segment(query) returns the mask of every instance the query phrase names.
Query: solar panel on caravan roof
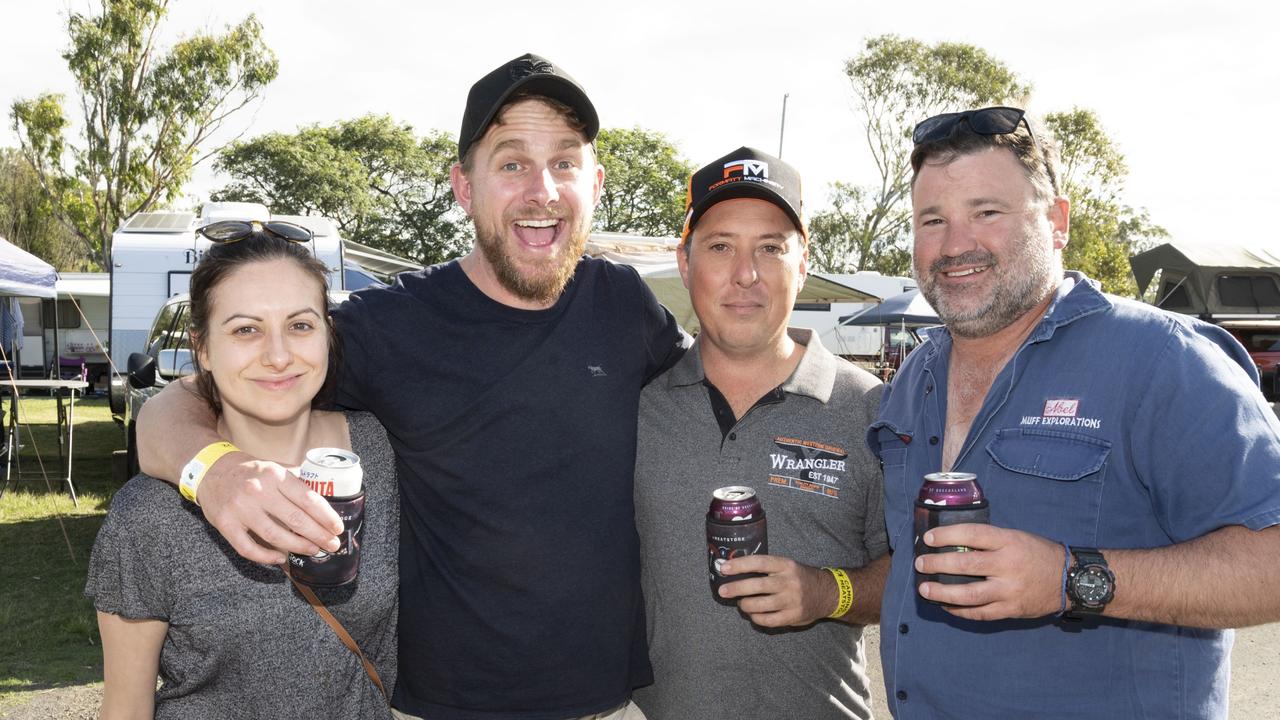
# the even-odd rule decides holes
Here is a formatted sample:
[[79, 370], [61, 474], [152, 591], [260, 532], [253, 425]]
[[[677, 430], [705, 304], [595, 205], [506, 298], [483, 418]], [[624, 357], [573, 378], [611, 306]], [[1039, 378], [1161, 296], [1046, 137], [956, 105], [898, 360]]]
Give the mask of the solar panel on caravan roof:
[[196, 216], [190, 213], [153, 212], [155, 213], [139, 213], [129, 219], [122, 229], [133, 231], [171, 232], [180, 232], [188, 230]]

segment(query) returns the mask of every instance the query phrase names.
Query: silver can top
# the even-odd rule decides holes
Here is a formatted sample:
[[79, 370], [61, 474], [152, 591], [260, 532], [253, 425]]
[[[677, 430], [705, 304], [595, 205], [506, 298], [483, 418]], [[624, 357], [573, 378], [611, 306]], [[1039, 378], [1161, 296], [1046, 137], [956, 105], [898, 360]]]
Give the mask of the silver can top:
[[924, 475], [925, 482], [956, 482], [973, 481], [977, 479], [976, 474], [964, 472], [941, 472]]

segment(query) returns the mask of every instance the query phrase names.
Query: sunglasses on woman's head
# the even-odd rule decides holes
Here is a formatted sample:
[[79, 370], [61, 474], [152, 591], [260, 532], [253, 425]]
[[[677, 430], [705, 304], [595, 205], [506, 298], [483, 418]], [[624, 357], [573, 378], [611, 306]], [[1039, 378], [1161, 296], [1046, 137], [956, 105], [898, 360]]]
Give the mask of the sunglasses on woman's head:
[[313, 238], [312, 231], [302, 226], [288, 222], [276, 221], [261, 222], [257, 221], [240, 221], [236, 220], [215, 222], [197, 229], [197, 233], [216, 243], [233, 243], [251, 236], [258, 231], [291, 242], [310, 242]]

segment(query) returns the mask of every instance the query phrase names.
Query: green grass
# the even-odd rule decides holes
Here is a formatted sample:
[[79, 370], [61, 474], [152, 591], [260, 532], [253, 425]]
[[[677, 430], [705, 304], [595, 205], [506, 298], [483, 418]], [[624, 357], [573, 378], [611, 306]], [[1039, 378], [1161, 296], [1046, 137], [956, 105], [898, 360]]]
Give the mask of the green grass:
[[[117, 485], [111, 480], [111, 451], [123, 448], [123, 433], [112, 420], [105, 398], [77, 402], [74, 439], [73, 478], [80, 505], [75, 507], [62, 477], [58, 475], [56, 433], [52, 426], [23, 428], [20, 436], [25, 446], [20, 452], [24, 477], [7, 480], [0, 502], [0, 592], [0, 708], [12, 704], [27, 692], [100, 681], [102, 676], [101, 653], [93, 606], [83, 593], [88, 558], [94, 539]], [[24, 397], [21, 408], [24, 421], [53, 423], [56, 413], [53, 399]], [[40, 477], [36, 449], [43, 461], [48, 480]]]

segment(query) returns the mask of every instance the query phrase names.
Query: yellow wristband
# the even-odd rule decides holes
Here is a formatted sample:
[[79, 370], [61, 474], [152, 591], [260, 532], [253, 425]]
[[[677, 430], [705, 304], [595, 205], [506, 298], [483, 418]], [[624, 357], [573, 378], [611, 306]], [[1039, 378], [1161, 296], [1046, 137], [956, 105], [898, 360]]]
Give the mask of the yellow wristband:
[[203, 449], [183, 468], [179, 482], [179, 488], [183, 497], [198, 505], [197, 496], [197, 490], [207, 471], [217, 460], [229, 453], [240, 450], [229, 442], [221, 441], [210, 444]]
[[835, 579], [838, 586], [839, 594], [839, 601], [836, 610], [827, 617], [831, 618], [839, 618], [843, 616], [851, 609], [854, 598], [854, 592], [852, 583], [846, 571], [840, 568], [826, 567], [824, 569], [831, 573]]

